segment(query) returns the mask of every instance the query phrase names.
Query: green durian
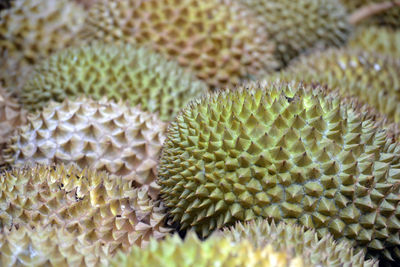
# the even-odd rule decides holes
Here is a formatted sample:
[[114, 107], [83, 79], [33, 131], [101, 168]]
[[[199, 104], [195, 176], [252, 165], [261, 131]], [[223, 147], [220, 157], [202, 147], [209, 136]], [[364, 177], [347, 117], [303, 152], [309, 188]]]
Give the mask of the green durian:
[[82, 95], [97, 100], [105, 96], [110, 99], [127, 101], [130, 105], [135, 106], [140, 104], [143, 111], [158, 112], [161, 119], [167, 121], [173, 118], [183, 106], [193, 98], [198, 97], [207, 90], [207, 85], [199, 80], [192, 74], [183, 70], [177, 63], [170, 61], [159, 55], [144, 48], [128, 45], [122, 45], [95, 43], [94, 44], [66, 49], [50, 57], [35, 68], [35, 72], [22, 89], [21, 101], [25, 107], [31, 110], [35, 110], [47, 105], [50, 100], [61, 102], [65, 99]]
[[342, 104], [340, 99], [326, 96], [323, 89], [290, 84], [276, 84], [263, 82], [259, 84], [251, 83], [236, 90], [211, 94], [188, 105], [169, 126], [161, 155], [158, 171], [158, 182], [161, 187], [161, 197], [168, 208], [171, 221], [179, 224], [179, 229], [193, 229], [202, 236], [208, 236], [213, 230], [233, 224], [237, 221], [246, 221], [258, 218], [271, 218], [277, 221], [295, 222], [308, 228], [315, 228], [320, 237], [331, 233], [337, 241], [345, 239], [351, 241], [355, 246], [390, 256], [388, 249], [399, 246], [400, 213], [400, 145], [386, 135], [386, 131], [375, 125], [374, 121], [365, 119], [364, 115]]

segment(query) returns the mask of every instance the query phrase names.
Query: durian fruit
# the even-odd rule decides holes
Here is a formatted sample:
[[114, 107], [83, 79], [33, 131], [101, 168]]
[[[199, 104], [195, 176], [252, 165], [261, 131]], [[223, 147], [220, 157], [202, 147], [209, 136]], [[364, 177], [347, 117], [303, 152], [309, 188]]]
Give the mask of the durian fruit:
[[373, 266], [378, 266], [378, 262], [371, 260], [365, 260], [365, 254], [361, 251], [356, 253], [349, 243], [343, 240], [340, 242], [335, 242], [332, 236], [328, 234], [320, 239], [314, 229], [306, 229], [298, 225], [288, 224], [282, 222], [277, 224], [268, 222], [268, 220], [255, 220], [247, 223], [236, 223], [234, 227], [226, 228], [218, 234], [231, 237], [236, 242], [240, 242], [243, 240], [249, 240], [255, 247], [263, 247], [267, 245], [271, 245], [277, 251], [288, 249], [294, 249], [296, 256], [302, 258], [308, 258], [311, 264], [321, 266], [358, 266], [362, 267]]
[[3, 228], [0, 237], [0, 265], [4, 267], [35, 266], [50, 266], [59, 267], [78, 266], [76, 267], [97, 266], [107, 263], [107, 259], [110, 257], [102, 248], [100, 242], [91, 243], [85, 240], [83, 235], [79, 236], [69, 232], [63, 228], [53, 226], [32, 228], [26, 225], [21, 225], [11, 229]]
[[84, 98], [80, 98], [74, 101], [66, 99], [63, 103], [52, 103], [42, 111], [28, 116], [26, 125], [21, 126], [16, 134], [9, 141], [3, 150], [4, 161], [10, 165], [21, 166], [28, 164], [74, 163], [83, 168], [88, 167], [122, 176], [136, 185], [149, 185], [152, 196], [156, 197], [158, 193], [158, 186], [155, 181], [156, 175], [156, 167], [162, 144], [165, 139], [166, 123], [161, 121], [153, 114], [145, 112], [138, 108], [129, 107], [123, 103], [117, 103], [104, 100], [96, 101]]
[[168, 237], [164, 240], [159, 242], [152, 240], [149, 245], [144, 249], [137, 247], [133, 247], [129, 254], [120, 253], [111, 260], [109, 266], [122, 267], [156, 267], [160, 266], [167, 267], [187, 267], [191, 266], [202, 267], [211, 267], [215, 266], [228, 267], [240, 267], [244, 266], [249, 267], [299, 267], [306, 266], [307, 259], [296, 257], [288, 250], [274, 251], [271, 246], [266, 246], [262, 248], [256, 248], [247, 240], [234, 243], [231, 238], [225, 237], [212, 237], [203, 242], [198, 239], [195, 234], [189, 233], [183, 242], [177, 234]]
[[205, 238], [215, 229], [233, 224], [237, 221], [248, 221], [257, 218], [271, 218], [277, 221], [294, 222], [309, 228], [315, 228], [320, 238], [331, 233], [337, 241], [347, 239], [360, 248], [369, 248], [371, 253], [380, 252], [390, 257], [388, 249], [400, 245], [399, 233], [400, 227], [399, 215], [400, 187], [400, 144], [387, 137], [385, 131], [375, 125], [373, 121], [364, 119], [363, 115], [342, 104], [339, 98], [327, 97], [322, 89], [289, 84], [276, 84], [264, 82], [258, 84], [251, 83], [236, 90], [211, 94], [188, 105], [169, 126], [160, 159], [158, 181], [161, 186], [161, 198], [169, 209], [170, 220], [179, 224], [179, 229], [192, 229]]
[[331, 89], [338, 88], [343, 97], [350, 96], [359, 98], [359, 99], [387, 116], [389, 120], [398, 123], [400, 122], [400, 61], [393, 58], [388, 57], [355, 49], [332, 49], [322, 52], [317, 52], [307, 56], [300, 57], [298, 61], [292, 64], [281, 76], [290, 79], [298, 79], [307, 82], [317, 82], [326, 85]]
[[21, 101], [25, 107], [31, 110], [35, 110], [47, 105], [51, 99], [61, 103], [64, 99], [84, 95], [98, 100], [106, 95], [109, 99], [126, 100], [133, 106], [140, 104], [143, 111], [158, 112], [161, 119], [168, 121], [172, 120], [181, 108], [187, 104], [192, 98], [198, 97], [207, 90], [207, 85], [196, 78], [194, 74], [184, 71], [177, 63], [168, 61], [163, 57], [146, 49], [127, 45], [120, 46], [113, 44], [106, 45], [101, 43], [97, 43], [92, 45], [75, 47], [63, 50], [47, 59], [35, 68], [35, 72], [26, 83], [21, 92]]
[[[26, 110], [22, 109], [15, 99], [12, 98], [9, 93], [7, 93], [0, 85], [0, 151], [8, 140], [11, 135], [16, 129], [19, 126], [26, 123], [27, 119], [26, 118], [27, 114]], [[4, 164], [2, 157], [1, 152], [0, 155], [0, 165]]]
[[90, 10], [84, 28], [80, 34], [80, 39], [89, 41], [98, 39], [107, 42], [124, 42], [141, 44], [157, 51], [171, 59], [175, 60], [182, 66], [193, 70], [197, 77], [203, 80], [212, 88], [221, 88], [238, 83], [242, 79], [262, 77], [266, 73], [279, 67], [273, 56], [274, 46], [268, 38], [265, 26], [258, 22], [254, 13], [241, 5], [239, 1], [233, 0], [122, 0], [117, 1], [99, 0]]
[[267, 26], [267, 31], [270, 37], [276, 44], [276, 56], [283, 64], [287, 64], [291, 60], [300, 54], [316, 48], [320, 49], [332, 46], [338, 47], [344, 45], [350, 35], [352, 27], [347, 20], [347, 15], [346, 8], [337, 0], [301, 0], [297, 1], [287, 0], [240, 0], [240, 2], [256, 12]]
[[164, 226], [165, 211], [161, 203], [151, 200], [147, 187], [137, 188], [133, 187], [130, 181], [115, 175], [109, 175], [105, 172], [97, 172], [87, 169], [81, 170], [73, 166], [43, 166], [39, 165], [29, 168], [6, 170], [0, 177], [1, 192], [0, 222], [1, 226], [9, 229], [13, 226], [28, 225], [36, 229], [41, 226], [45, 227], [49, 225], [66, 229], [69, 233], [73, 233], [81, 239], [94, 244], [100, 243], [103, 251], [111, 254], [120, 249], [127, 252], [132, 245], [146, 246], [151, 236], [157, 239], [163, 238], [170, 230]]
[[370, 52], [375, 52], [399, 59], [400, 61], [400, 30], [395, 30], [390, 28], [384, 27], [368, 26], [370, 27], [362, 27], [358, 28], [356, 32], [349, 42], [349, 47], [353, 48], [360, 49]]
[[13, 0], [11, 8], [4, 10], [0, 13], [0, 82], [4, 84], [6, 88], [16, 92], [20, 89], [31, 70], [32, 64], [41, 60], [55, 51], [62, 49], [71, 44], [75, 35], [81, 28], [84, 22], [86, 13], [80, 5], [70, 0], [55, 0], [51, 1], [35, 0]]

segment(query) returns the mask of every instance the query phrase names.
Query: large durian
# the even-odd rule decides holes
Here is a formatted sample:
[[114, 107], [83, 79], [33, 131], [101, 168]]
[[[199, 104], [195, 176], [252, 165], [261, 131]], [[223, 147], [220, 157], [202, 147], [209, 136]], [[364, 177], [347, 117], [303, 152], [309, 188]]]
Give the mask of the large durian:
[[85, 17], [85, 13], [82, 7], [78, 4], [70, 0], [13, 0], [11, 8], [0, 12], [0, 83], [4, 83], [5, 87], [14, 92], [18, 91], [31, 71], [32, 64], [41, 60], [55, 51], [62, 49], [71, 44], [75, 35], [81, 28], [84, 22]]
[[270, 38], [276, 43], [276, 56], [283, 64], [287, 64], [291, 60], [300, 54], [316, 48], [320, 49], [332, 46], [338, 47], [343, 45], [347, 40], [351, 32], [352, 27], [347, 20], [347, 13], [345, 7], [337, 0], [300, 0], [296, 1], [290, 0], [240, 0], [241, 3], [256, 11], [266, 26]]
[[322, 90], [288, 84], [271, 84], [266, 82], [259, 84], [249, 84], [235, 90], [211, 94], [188, 105], [169, 126], [160, 159], [158, 181], [161, 186], [161, 197], [169, 210], [171, 221], [179, 223], [179, 229], [192, 228], [202, 236], [208, 236], [213, 230], [236, 222], [269, 217], [278, 221], [295, 222], [308, 228], [315, 228], [320, 237], [330, 233], [338, 240], [347, 239], [360, 248], [370, 248], [372, 253], [379, 252], [390, 257], [388, 249], [400, 245], [399, 233], [400, 227], [399, 213], [400, 189], [400, 144], [387, 137], [386, 132], [375, 125], [373, 121], [364, 119], [364, 115], [342, 104], [339, 98], [327, 97]]
[[378, 262], [370, 260], [366, 261], [364, 252], [360, 252], [356, 253], [349, 243], [343, 240], [339, 242], [335, 242], [332, 236], [328, 234], [321, 238], [319, 238], [315, 230], [302, 227], [297, 225], [287, 224], [282, 222], [277, 224], [268, 222], [268, 220], [257, 220], [246, 223], [236, 223], [234, 227], [226, 228], [218, 234], [231, 237], [235, 242], [239, 242], [243, 240], [248, 240], [257, 247], [263, 247], [270, 244], [277, 251], [291, 249], [295, 250], [295, 255], [301, 258], [307, 258], [311, 264], [321, 266], [350, 266], [357, 267], [378, 266]]
[[240, 267], [244, 266], [249, 267], [303, 267], [308, 260], [293, 255], [290, 250], [286, 250], [274, 251], [271, 246], [267, 246], [260, 248], [256, 248], [247, 240], [243, 240], [239, 242], [233, 242], [231, 238], [225, 237], [212, 237], [202, 242], [197, 238], [195, 234], [191, 233], [182, 241], [178, 235], [169, 236], [164, 240], [159, 242], [152, 240], [149, 245], [144, 249], [137, 247], [133, 247], [129, 254], [120, 253], [110, 261], [110, 266], [121, 267], [157, 267], [161, 266], [166, 267], [187, 267], [191, 266], [202, 267], [211, 267], [215, 266], [228, 267]]
[[274, 46], [268, 38], [266, 28], [255, 19], [255, 14], [243, 6], [236, 0], [121, 0], [117, 1], [99, 0], [90, 10], [84, 28], [79, 37], [86, 40], [102, 40], [106, 42], [120, 41], [145, 45], [176, 61], [184, 67], [191, 68], [198, 77], [209, 84], [211, 88], [219, 88], [235, 84], [250, 77], [260, 77], [266, 73], [279, 67], [273, 55], [274, 51]]
[[137, 188], [132, 186], [131, 182], [119, 176], [109, 175], [105, 172], [97, 172], [86, 169], [80, 170], [73, 166], [58, 165], [53, 167], [39, 165], [34, 167], [8, 170], [0, 175], [1, 200], [0, 213], [0, 227], [10, 228], [14, 226], [28, 225], [35, 228], [48, 225], [64, 228], [69, 232], [79, 236], [86, 241], [94, 244], [100, 242], [103, 251], [111, 254], [120, 249], [127, 252], [132, 245], [147, 246], [150, 236], [159, 239], [167, 235], [170, 230], [164, 226], [164, 219], [165, 215], [164, 208], [160, 203], [151, 199], [147, 187]]
[[199, 80], [191, 73], [184, 71], [176, 62], [169, 62], [163, 57], [146, 49], [127, 45], [120, 46], [113, 44], [106, 45], [101, 43], [96, 43], [90, 46], [81, 46], [64, 50], [55, 54], [36, 67], [34, 73], [23, 88], [21, 94], [21, 101], [25, 107], [34, 110], [47, 105], [50, 100], [61, 102], [68, 97], [75, 97], [79, 95], [84, 95], [93, 99], [99, 99], [106, 95], [109, 99], [125, 100], [132, 106], [140, 104], [143, 111], [158, 112], [161, 119], [168, 121], [173, 119], [181, 108], [193, 98], [199, 97], [203, 93], [207, 91], [207, 85]]
[[9, 141], [3, 150], [4, 161], [10, 165], [17, 166], [38, 163], [44, 164], [59, 163], [73, 163], [83, 168], [88, 167], [122, 176], [137, 185], [149, 185], [153, 196], [158, 195], [158, 187], [155, 181], [156, 175], [156, 167], [162, 144], [165, 138], [166, 125], [155, 114], [144, 112], [138, 108], [134, 108], [122, 103], [117, 103], [104, 100], [96, 101], [84, 98], [80, 98], [74, 101], [66, 99], [63, 103], [52, 103], [42, 111], [28, 116], [26, 125], [21, 126], [18, 131]]
[[66, 267], [71, 266], [77, 267], [98, 266], [101, 264], [106, 264], [111, 256], [105, 251], [100, 242], [90, 242], [86, 240], [84, 235], [78, 235], [68, 232], [66, 229], [53, 226], [32, 228], [26, 225], [20, 225], [10, 229], [4, 228], [0, 234], [0, 265], [3, 267], [42, 266]]

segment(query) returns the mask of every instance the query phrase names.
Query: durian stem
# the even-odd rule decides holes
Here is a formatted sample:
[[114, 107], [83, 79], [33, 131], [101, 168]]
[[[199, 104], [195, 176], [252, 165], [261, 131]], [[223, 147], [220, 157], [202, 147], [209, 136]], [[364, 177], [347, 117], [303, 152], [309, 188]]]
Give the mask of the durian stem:
[[391, 1], [380, 3], [378, 3], [367, 5], [356, 10], [349, 16], [349, 22], [354, 25], [358, 24], [365, 19], [377, 14], [394, 7], [396, 6], [400, 6], [400, 1], [398, 0], [396, 1]]

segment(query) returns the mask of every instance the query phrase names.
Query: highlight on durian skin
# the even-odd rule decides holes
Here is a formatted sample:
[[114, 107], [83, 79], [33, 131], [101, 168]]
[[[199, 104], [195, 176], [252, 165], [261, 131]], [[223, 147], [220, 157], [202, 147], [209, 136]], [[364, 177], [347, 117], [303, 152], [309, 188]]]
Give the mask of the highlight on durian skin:
[[276, 43], [276, 56], [285, 66], [291, 60], [300, 54], [315, 49], [321, 49], [333, 46], [338, 47], [343, 46], [346, 42], [350, 35], [352, 27], [347, 20], [348, 15], [344, 6], [337, 0], [301, 0], [297, 1], [287, 0], [240, 0], [244, 5], [257, 12], [263, 22], [266, 26], [270, 38]]
[[119, 176], [110, 175], [105, 172], [98, 172], [88, 169], [80, 169], [74, 166], [57, 165], [53, 166], [38, 165], [38, 166], [7, 170], [0, 174], [1, 211], [0, 226], [10, 229], [12, 226], [27, 225], [35, 228], [48, 225], [63, 228], [67, 231], [94, 245], [100, 242], [102, 251], [110, 255], [119, 250], [128, 251], [132, 245], [144, 246], [148, 244], [150, 236], [160, 240], [171, 231], [164, 224], [165, 212], [164, 207], [158, 202], [151, 199], [148, 189], [144, 187], [138, 188], [134, 187], [131, 182]]
[[101, 242], [90, 242], [81, 237], [85, 235], [78, 235], [68, 232], [66, 229], [54, 226], [49, 226], [45, 227], [39, 226], [35, 228], [22, 224], [17, 227], [13, 226], [11, 229], [3, 228], [0, 234], [0, 265], [4, 267], [27, 266], [52, 266], [63, 267], [74, 266], [78, 267], [95, 266], [102, 264], [106, 264], [111, 255], [107, 254], [101, 245]]
[[237, 84], [243, 79], [260, 77], [278, 68], [279, 64], [273, 55], [274, 51], [274, 45], [268, 37], [266, 28], [256, 18], [255, 13], [243, 6], [237, 0], [206, 0], [202, 1], [192, 0], [123, 0], [117, 1], [99, 0], [90, 10], [84, 28], [80, 34], [80, 38], [87, 41], [100, 40], [107, 42], [125, 42], [144, 45], [176, 61], [185, 68], [191, 69], [199, 79], [203, 80], [212, 88], [223, 88]]
[[167, 124], [161, 121], [156, 115], [143, 111], [139, 108], [130, 106], [122, 102], [118, 103], [104, 99], [96, 101], [82, 97], [73, 101], [68, 99], [61, 103], [52, 102], [41, 112], [33, 113], [28, 116], [26, 125], [21, 126], [13, 137], [8, 141], [3, 150], [4, 161], [9, 165], [18, 167], [38, 163], [42, 164], [63, 163], [73, 163], [82, 168], [88, 167], [98, 170], [103, 170], [113, 174], [121, 176], [139, 186], [149, 186], [153, 197], [157, 196], [159, 187], [155, 181], [157, 164], [165, 134]]
[[44, 1], [42, 0], [13, 0], [11, 8], [1, 11], [0, 16], [0, 82], [9, 90], [13, 92], [19, 92], [30, 72], [33, 64], [41, 60], [54, 52], [64, 48], [71, 44], [76, 34], [80, 31], [85, 19], [86, 13], [80, 5], [70, 0]]
[[215, 236], [201, 242], [194, 233], [189, 233], [183, 241], [176, 233], [159, 242], [152, 240], [146, 248], [142, 249], [134, 246], [128, 254], [120, 253], [111, 260], [109, 266], [132, 267], [140, 267], [144, 266], [149, 267], [165, 266], [184, 267], [194, 266], [203, 267], [219, 266], [224, 267], [240, 267], [244, 266], [251, 267], [263, 266], [264, 267], [303, 267], [309, 261], [300, 257], [295, 257], [290, 250], [282, 250], [276, 251], [270, 246], [259, 248], [254, 247], [248, 240], [243, 240], [239, 242], [232, 242], [232, 238]]
[[347, 239], [360, 249], [368, 248], [373, 253], [377, 252], [389, 257], [387, 249], [400, 245], [399, 238], [400, 222], [398, 218], [399, 214], [400, 144], [387, 137], [386, 132], [370, 120], [364, 120], [363, 115], [341, 104], [341, 99], [327, 97], [322, 89], [263, 82], [259, 84], [249, 84], [235, 90], [211, 94], [188, 105], [170, 125], [160, 158], [158, 180], [161, 187], [161, 197], [167, 207], [171, 220], [179, 224], [179, 229], [192, 229], [202, 236], [208, 236], [213, 230], [233, 224], [237, 221], [247, 221], [259, 218], [270, 218], [277, 221], [294, 222], [309, 228], [315, 228], [320, 238], [329, 233], [337, 240]]
[[192, 99], [200, 96], [207, 91], [207, 85], [196, 78], [194, 74], [186, 71], [173, 61], [167, 61], [164, 57], [149, 50], [137, 46], [96, 43], [90, 45], [84, 45], [67, 49], [55, 54], [36, 66], [35, 71], [23, 88], [21, 94], [21, 102], [27, 109], [36, 110], [47, 105], [50, 100], [61, 102], [67, 98], [75, 98], [80, 95], [95, 99], [99, 99], [105, 96], [110, 99], [127, 101], [131, 106], [141, 105], [142, 110], [157, 113], [165, 121], [172, 120], [181, 108], [185, 106]]
[[243, 240], [249, 240], [250, 243], [259, 248], [269, 245], [274, 249], [278, 251], [291, 249], [297, 257], [309, 260], [311, 264], [321, 266], [352, 266], [367, 267], [378, 266], [378, 262], [371, 260], [365, 260], [365, 253], [361, 251], [356, 253], [349, 242], [343, 240], [339, 242], [334, 241], [333, 237], [329, 234], [319, 238], [315, 230], [292, 224], [288, 224], [281, 222], [277, 224], [268, 222], [268, 220], [263, 220], [260, 219], [244, 223], [237, 222], [234, 227], [224, 228], [223, 231], [218, 232], [219, 235], [231, 237], [236, 242], [240, 242]]

